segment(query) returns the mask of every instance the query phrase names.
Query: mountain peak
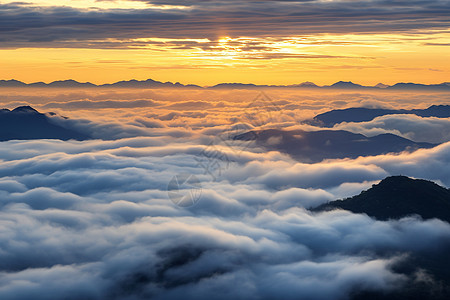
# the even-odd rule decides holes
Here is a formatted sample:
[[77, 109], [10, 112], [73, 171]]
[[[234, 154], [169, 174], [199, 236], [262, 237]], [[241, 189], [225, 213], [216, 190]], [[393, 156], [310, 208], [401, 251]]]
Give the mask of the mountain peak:
[[85, 140], [90, 138], [90, 136], [74, 129], [66, 128], [52, 122], [47, 115], [40, 113], [30, 106], [20, 106], [11, 111], [7, 109], [0, 110], [0, 128], [6, 128], [0, 131], [0, 141], [17, 140], [44, 139], [53, 139], [68, 140], [72, 139], [77, 140]]
[[39, 112], [30, 106], [20, 106], [12, 110], [12, 112], [19, 113], [39, 113]]
[[360, 88], [364, 86], [357, 84], [356, 84], [350, 81], [338, 81], [330, 86], [330, 87], [339, 88]]
[[377, 184], [373, 185], [372, 189], [377, 191], [378, 190], [388, 189], [392, 193], [399, 194], [399, 196], [404, 196], [400, 193], [410, 194], [412, 190], [418, 192], [418, 195], [422, 195], [425, 191], [432, 190], [445, 190], [449, 192], [448, 190], [431, 181], [426, 180], [422, 179], [413, 179], [406, 176], [400, 175], [395, 176], [391, 176], [384, 179]]
[[378, 83], [378, 84], [374, 86], [377, 88], [387, 88], [390, 86], [382, 83]]
[[342, 200], [333, 201], [318, 207], [314, 210], [323, 210], [342, 209], [351, 211], [355, 213], [365, 213], [370, 216], [381, 220], [396, 219], [412, 215], [418, 215], [425, 219], [437, 218], [445, 221], [450, 222], [450, 190], [440, 186], [433, 182], [421, 179], [414, 179], [404, 176], [392, 176], [386, 178], [379, 183], [374, 185], [369, 189], [356, 196]]
[[304, 82], [303, 82], [297, 85], [297, 86], [302, 87], [318, 87], [315, 83], [308, 81]]

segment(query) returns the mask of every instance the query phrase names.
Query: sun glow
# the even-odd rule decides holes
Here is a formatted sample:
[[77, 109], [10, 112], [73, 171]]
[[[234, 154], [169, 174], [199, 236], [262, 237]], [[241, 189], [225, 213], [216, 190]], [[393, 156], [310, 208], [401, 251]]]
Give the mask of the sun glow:
[[79, 80], [101, 83], [121, 80], [125, 78], [154, 79], [206, 85], [234, 81], [250, 82], [262, 84], [293, 84], [305, 81], [312, 81], [318, 84], [330, 84], [337, 80], [356, 81], [361, 84], [394, 83], [401, 81], [413, 81], [427, 83], [440, 83], [444, 77], [450, 75], [450, 52], [444, 52], [450, 33], [436, 32], [412, 35], [390, 34], [330, 34], [278, 37], [239, 37], [223, 36], [215, 40], [208, 38], [157, 38], [109, 39], [83, 42], [74, 41], [74, 46], [69, 48], [71, 41], [66, 41], [64, 47], [46, 48], [25, 48], [12, 50], [6, 49], [0, 50], [0, 78], [13, 78], [30, 82], [44, 80], [48, 81], [71, 78]]

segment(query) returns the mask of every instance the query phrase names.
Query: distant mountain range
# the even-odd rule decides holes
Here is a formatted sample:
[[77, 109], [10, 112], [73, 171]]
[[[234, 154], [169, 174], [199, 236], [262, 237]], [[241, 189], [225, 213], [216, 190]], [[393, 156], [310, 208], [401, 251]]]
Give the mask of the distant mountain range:
[[[360, 156], [371, 156], [389, 153], [396, 153], [404, 151], [412, 151], [422, 148], [432, 148], [437, 144], [417, 142], [392, 134], [381, 134], [370, 138], [364, 135], [341, 130], [323, 130], [315, 131], [267, 129], [268, 130], [254, 130], [232, 137], [236, 140], [250, 141], [269, 150], [274, 150], [285, 153], [302, 162], [311, 163], [319, 162], [326, 159], [356, 158]], [[31, 139], [39, 139], [84, 140], [92, 138], [87, 134], [71, 128], [67, 128], [55, 123], [48, 116], [37, 111], [29, 106], [22, 106], [12, 110], [0, 109], [0, 141]], [[443, 111], [432, 106], [428, 109], [420, 112], [424, 115], [438, 115]]]
[[38, 88], [104, 88], [114, 87], [121, 88], [203, 88], [196, 85], [184, 85], [179, 83], [165, 82], [161, 82], [148, 79], [149, 80], [137, 81], [139, 80], [120, 81], [115, 83], [109, 84], [96, 85], [89, 82], [81, 83], [77, 81], [73, 80], [54, 81], [50, 83], [38, 82], [28, 84], [20, 81], [14, 80], [0, 80], [0, 88], [24, 88], [22, 87]]
[[245, 141], [254, 141], [258, 145], [270, 150], [275, 150], [287, 154], [300, 161], [310, 163], [320, 162], [325, 159], [356, 158], [360, 156], [370, 156], [384, 154], [393, 152], [412, 151], [422, 148], [433, 148], [436, 144], [424, 143], [418, 143], [398, 136], [393, 134], [383, 134], [372, 137], [367, 137], [363, 135], [340, 130], [331, 130], [309, 131], [297, 130], [287, 131], [275, 129], [266, 129], [268, 130], [251, 131], [235, 136], [234, 139]]
[[43, 88], [47, 87], [56, 88], [109, 88], [113, 87], [122, 88], [188, 88], [202, 89], [204, 88], [213, 89], [249, 89], [272, 88], [306, 88], [329, 89], [354, 89], [393, 90], [423, 90], [450, 91], [450, 82], [446, 82], [439, 84], [429, 84], [431, 85], [412, 83], [397, 83], [391, 86], [380, 83], [374, 86], [365, 86], [348, 81], [340, 81], [328, 86], [319, 86], [311, 82], [306, 82], [290, 85], [262, 85], [239, 83], [222, 83], [208, 87], [203, 87], [191, 84], [185, 85], [178, 82], [174, 83], [170, 82], [162, 82], [149, 79], [141, 81], [137, 80], [121, 81], [109, 84], [104, 84], [98, 85], [88, 82], [80, 82], [73, 80], [67, 80], [55, 81], [50, 83], [38, 82], [28, 84], [17, 80], [0, 80], [0, 88], [15, 88], [22, 87]]
[[427, 117], [450, 118], [450, 105], [433, 105], [426, 109], [398, 110], [387, 109], [367, 108], [360, 107], [356, 108], [350, 108], [337, 110], [333, 110], [317, 115], [312, 120], [305, 122], [314, 125], [328, 127], [332, 127], [337, 124], [344, 122], [365, 122], [370, 121], [377, 117], [392, 114], [414, 114], [423, 117]]
[[418, 215], [425, 219], [437, 218], [450, 223], [450, 190], [427, 180], [413, 179], [403, 176], [393, 176], [385, 179], [368, 190], [356, 196], [342, 200], [333, 201], [322, 205], [314, 209], [316, 211], [323, 211], [337, 209], [342, 209], [351, 211], [355, 213], [363, 213], [380, 220], [397, 219], [408, 216], [414, 215]]
[[15, 140], [42, 139], [53, 139], [68, 140], [72, 139], [77, 140], [85, 140], [90, 138], [89, 136], [83, 133], [54, 124], [51, 121], [45, 114], [41, 114], [30, 106], [20, 106], [11, 111], [7, 109], [0, 109], [0, 141]]

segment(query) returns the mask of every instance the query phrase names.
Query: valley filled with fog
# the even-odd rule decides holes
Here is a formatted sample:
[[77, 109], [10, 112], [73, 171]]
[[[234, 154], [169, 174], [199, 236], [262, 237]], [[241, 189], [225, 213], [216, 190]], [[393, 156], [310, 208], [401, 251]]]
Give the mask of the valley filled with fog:
[[[447, 287], [432, 272], [419, 266], [407, 271], [396, 268], [415, 257], [444, 255], [450, 249], [450, 224], [441, 220], [410, 216], [384, 221], [343, 210], [313, 212], [309, 209], [331, 201], [357, 195], [386, 177], [399, 175], [430, 180], [446, 188], [450, 187], [450, 116], [421, 116], [411, 113], [391, 113], [360, 122], [345, 121], [326, 127], [312, 120], [316, 116], [329, 111], [357, 107], [396, 110], [425, 109], [450, 103], [450, 94], [437, 92], [397, 91], [281, 89], [250, 90], [176, 89], [132, 90], [123, 89], [2, 89], [1, 108], [12, 110], [21, 106], [29, 106], [36, 110], [6, 111], [14, 122], [29, 122], [34, 116], [54, 126], [80, 134], [79, 138], [5, 138], [0, 144], [0, 299], [193, 299], [204, 298], [227, 299], [345, 299], [369, 293], [394, 293], [419, 284], [444, 295]], [[358, 145], [370, 142], [371, 153]], [[180, 186], [172, 186], [174, 178]]]

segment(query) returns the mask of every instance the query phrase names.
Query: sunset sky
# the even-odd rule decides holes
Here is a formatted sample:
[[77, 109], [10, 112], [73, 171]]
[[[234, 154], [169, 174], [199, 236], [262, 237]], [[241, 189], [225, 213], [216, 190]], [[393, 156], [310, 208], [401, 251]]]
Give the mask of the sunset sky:
[[15, 79], [29, 82], [71, 79], [96, 83], [107, 83], [122, 80], [151, 78], [155, 80], [210, 85], [222, 82], [238, 82], [262, 84], [294, 84], [310, 80], [318, 84], [330, 84], [340, 80], [348, 80], [367, 85], [381, 83], [390, 84], [401, 82], [438, 83], [449, 81], [450, 69], [450, 1], [338, 1], [314, 0], [306, 1], [248, 1], [220, 0], [100, 1], [93, 0], [37, 1], [0, 1], [0, 79]]
[[[0, 300], [210, 300], [273, 300], [450, 299], [450, 0], [51, 0], [0, 0]], [[94, 83], [99, 86], [71, 82], [25, 85], [8, 79], [29, 83], [71, 80]], [[132, 79], [198, 85], [206, 88], [149, 82], [136, 82]], [[309, 81], [321, 87], [292, 86]], [[252, 83], [260, 86], [224, 84], [219, 83]]]

